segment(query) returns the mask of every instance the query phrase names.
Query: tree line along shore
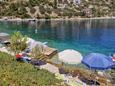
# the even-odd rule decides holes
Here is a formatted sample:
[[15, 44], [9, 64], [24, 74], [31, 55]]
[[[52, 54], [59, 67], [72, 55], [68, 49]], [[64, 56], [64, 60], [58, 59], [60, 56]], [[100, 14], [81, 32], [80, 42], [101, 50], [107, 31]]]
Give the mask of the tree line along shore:
[[[57, 0], [1, 0], [0, 3], [0, 18], [6, 17], [11, 19], [18, 18], [25, 19], [29, 18], [42, 19], [52, 19], [57, 18], [55, 19], [62, 18], [66, 18], [64, 19], [73, 18], [86, 18], [103, 17], [114, 17], [115, 15], [115, 1], [113, 0], [82, 0], [78, 3], [79, 2], [73, 2], [74, 0], [60, 0], [60, 2]], [[79, 0], [76, 0], [77, 1]]]

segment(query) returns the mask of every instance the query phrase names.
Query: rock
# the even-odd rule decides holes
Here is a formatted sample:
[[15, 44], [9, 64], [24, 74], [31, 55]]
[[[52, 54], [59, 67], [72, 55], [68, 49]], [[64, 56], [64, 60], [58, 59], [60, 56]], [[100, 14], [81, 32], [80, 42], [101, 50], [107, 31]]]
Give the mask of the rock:
[[0, 33], [0, 42], [2, 42], [8, 40], [10, 38], [9, 34], [5, 33]]

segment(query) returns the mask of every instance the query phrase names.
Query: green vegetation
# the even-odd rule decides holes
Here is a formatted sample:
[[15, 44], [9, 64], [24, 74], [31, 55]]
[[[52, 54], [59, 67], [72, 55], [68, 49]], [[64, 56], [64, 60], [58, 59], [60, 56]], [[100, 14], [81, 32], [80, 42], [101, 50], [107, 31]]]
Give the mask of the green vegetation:
[[[0, 86], [67, 86], [61, 81], [56, 79], [54, 75], [49, 72], [45, 70], [39, 70], [36, 68], [32, 66], [32, 64], [25, 63], [19, 62], [16, 61], [14, 56], [12, 56], [8, 54], [0, 52], [0, 62], [1, 60], [0, 65], [1, 65], [0, 68], [1, 72], [0, 70]], [[27, 41], [27, 37], [23, 35], [19, 32], [15, 32], [11, 37], [10, 41], [11, 43], [9, 47], [10, 50], [14, 52], [15, 52], [15, 54], [20, 52], [26, 49], [27, 45], [26, 43]], [[32, 51], [32, 56], [37, 57], [34, 59], [36, 59], [44, 60], [43, 50], [43, 46], [37, 45]]]
[[46, 56], [44, 54], [44, 50], [43, 45], [36, 45], [35, 48], [32, 49], [32, 57], [36, 57], [34, 58], [40, 60], [45, 60], [46, 58]]
[[57, 80], [54, 75], [45, 70], [38, 70], [34, 68], [31, 64], [23, 63], [18, 62], [13, 59], [16, 58], [12, 56], [5, 53], [0, 52], [0, 86], [67, 86], [63, 84], [62, 85], [61, 81]]
[[44, 18], [48, 19], [53, 18], [65, 18], [69, 17], [67, 18], [76, 17], [98, 17], [115, 16], [115, 1], [113, 0], [95, 0], [97, 1], [93, 0], [81, 0], [81, 1], [80, 5], [79, 3], [72, 2], [75, 0], [64, 0], [64, 2], [63, 2], [60, 0], [60, 2], [57, 0], [4, 0], [6, 1], [2, 0], [4, 1], [0, 1], [0, 18], [4, 17], [5, 16], [9, 17], [10, 18], [17, 18], [15, 17], [22, 18], [39, 18], [37, 19]]
[[27, 42], [26, 44], [27, 40], [27, 36], [23, 36], [18, 30], [18, 32], [14, 32], [14, 33], [11, 37], [10, 42], [11, 42], [10, 46], [10, 50], [14, 52], [16, 55], [16, 53], [20, 53], [21, 52], [27, 48]]

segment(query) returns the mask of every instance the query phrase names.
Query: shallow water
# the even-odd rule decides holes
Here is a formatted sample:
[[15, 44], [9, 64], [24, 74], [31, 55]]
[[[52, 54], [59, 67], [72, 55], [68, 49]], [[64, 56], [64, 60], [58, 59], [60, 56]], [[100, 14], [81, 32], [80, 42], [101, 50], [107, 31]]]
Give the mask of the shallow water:
[[48, 42], [48, 45], [52, 47], [56, 48], [60, 51], [67, 49], [74, 49], [79, 51], [84, 55], [85, 55], [92, 52], [104, 53], [104, 54], [108, 55], [112, 53], [115, 53], [115, 19], [96, 19], [98, 20], [95, 19], [91, 20], [85, 20], [67, 21], [55, 21], [57, 20], [51, 21], [47, 21], [29, 22], [11, 22], [3, 21], [5, 22], [0, 22], [0, 32], [5, 32], [11, 34], [15, 31], [19, 31], [36, 40], [38, 40], [44, 42]]

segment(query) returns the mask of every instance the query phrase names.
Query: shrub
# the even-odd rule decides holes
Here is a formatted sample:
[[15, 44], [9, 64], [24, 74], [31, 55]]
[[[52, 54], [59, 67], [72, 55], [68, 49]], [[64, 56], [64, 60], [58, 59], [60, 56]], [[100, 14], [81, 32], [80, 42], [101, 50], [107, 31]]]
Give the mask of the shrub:
[[18, 13], [19, 15], [23, 15], [27, 13], [26, 9], [24, 9], [26, 8], [22, 6], [18, 8]]
[[51, 19], [51, 18], [50, 14], [46, 13], [45, 14], [45, 19]]
[[24, 15], [19, 15], [19, 17], [23, 19], [26, 18], [30, 18], [32, 17], [28, 14], [22, 14]]
[[11, 3], [9, 6], [9, 8], [13, 13], [13, 11], [17, 11], [19, 6], [17, 6], [19, 5], [15, 3]]
[[45, 14], [46, 11], [43, 5], [40, 5], [39, 8], [41, 14]]
[[29, 0], [29, 2], [31, 5], [32, 6], [37, 6], [39, 4], [39, 0]]
[[39, 60], [45, 60], [44, 49], [43, 45], [36, 44], [38, 45], [34, 46], [36, 47], [32, 49], [32, 56]]
[[10, 41], [11, 43], [10, 47], [11, 51], [14, 51], [14, 53], [18, 53], [21, 52], [26, 49], [27, 45], [26, 43], [27, 39], [27, 37], [22, 35], [19, 31], [18, 32], [14, 32], [14, 33], [11, 37]]
[[41, 18], [39, 14], [38, 13], [36, 18], [39, 19]]
[[52, 11], [51, 7], [47, 7], [46, 10], [49, 15], [50, 13], [51, 15]]
[[33, 6], [30, 10], [30, 13], [34, 14], [36, 11], [36, 10]]
[[73, 15], [73, 13], [72, 12], [68, 12], [66, 10], [63, 14], [63, 16], [68, 16], [70, 19]]

